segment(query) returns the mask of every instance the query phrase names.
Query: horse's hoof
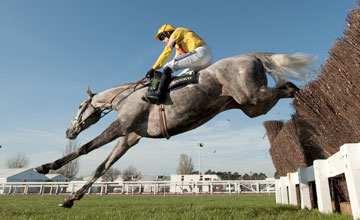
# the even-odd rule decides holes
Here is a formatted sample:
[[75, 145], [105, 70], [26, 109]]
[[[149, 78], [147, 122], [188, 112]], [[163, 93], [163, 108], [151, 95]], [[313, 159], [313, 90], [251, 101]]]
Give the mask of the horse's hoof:
[[50, 168], [48, 168], [48, 164], [44, 164], [46, 165], [42, 165], [35, 168], [35, 170], [39, 173], [44, 174], [48, 174], [50, 170]]
[[60, 207], [67, 208], [71, 208], [73, 205], [73, 201], [71, 200], [66, 199], [61, 203], [57, 205]]
[[287, 91], [288, 96], [286, 97], [293, 98], [295, 97], [295, 93], [299, 91], [300, 90], [296, 85], [291, 82], [286, 82], [285, 84], [277, 88]]

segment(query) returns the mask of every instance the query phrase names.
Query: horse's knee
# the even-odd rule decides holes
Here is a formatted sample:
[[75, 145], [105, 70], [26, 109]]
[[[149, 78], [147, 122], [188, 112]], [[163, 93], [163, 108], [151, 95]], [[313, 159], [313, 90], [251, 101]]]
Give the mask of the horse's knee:
[[48, 164], [44, 164], [35, 168], [35, 170], [39, 173], [44, 174], [48, 174], [50, 170], [50, 165], [51, 165], [49, 162]]

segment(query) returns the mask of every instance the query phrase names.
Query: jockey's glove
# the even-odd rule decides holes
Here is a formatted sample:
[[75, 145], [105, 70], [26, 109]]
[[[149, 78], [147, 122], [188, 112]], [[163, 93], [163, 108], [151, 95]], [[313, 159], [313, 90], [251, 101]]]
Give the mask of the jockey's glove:
[[147, 71], [146, 77], [150, 79], [154, 77], [155, 70], [151, 68], [148, 72]]

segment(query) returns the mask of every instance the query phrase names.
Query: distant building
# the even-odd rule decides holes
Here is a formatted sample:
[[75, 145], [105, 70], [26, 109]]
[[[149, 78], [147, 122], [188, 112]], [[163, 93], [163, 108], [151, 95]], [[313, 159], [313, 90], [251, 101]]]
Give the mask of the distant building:
[[[12, 189], [12, 187], [10, 186], [5, 186], [6, 183], [17, 182], [44, 182], [51, 181], [45, 175], [37, 173], [34, 169], [30, 168], [10, 168], [8, 169], [0, 169], [0, 194], [5, 193], [9, 193], [13, 190], [14, 192], [14, 189], [17, 193], [22, 192], [23, 188]], [[31, 189], [29, 192], [32, 193]]]
[[8, 169], [0, 169], [0, 185], [1, 183], [14, 182], [40, 182], [51, 181], [45, 175], [37, 173], [34, 169], [30, 168], [10, 168]]
[[171, 175], [171, 182], [170, 193], [177, 193], [188, 192], [186, 193], [192, 192], [196, 193], [201, 192], [210, 192], [210, 185], [204, 184], [200, 186], [199, 184], [195, 188], [195, 184], [191, 185], [192, 184], [181, 184], [185, 182], [188, 183], [193, 183], [204, 182], [220, 180], [222, 179], [217, 175], [211, 174], [207, 175], [207, 174], [204, 175]]

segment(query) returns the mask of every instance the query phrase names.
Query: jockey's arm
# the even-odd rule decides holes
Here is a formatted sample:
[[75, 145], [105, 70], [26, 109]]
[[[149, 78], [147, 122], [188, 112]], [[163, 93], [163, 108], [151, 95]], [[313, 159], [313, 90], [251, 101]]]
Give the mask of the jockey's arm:
[[163, 51], [156, 62], [153, 66], [152, 69], [157, 70], [155, 69], [160, 69], [171, 56], [172, 52], [173, 52], [173, 48], [175, 44], [175, 41], [171, 39], [165, 47]]

